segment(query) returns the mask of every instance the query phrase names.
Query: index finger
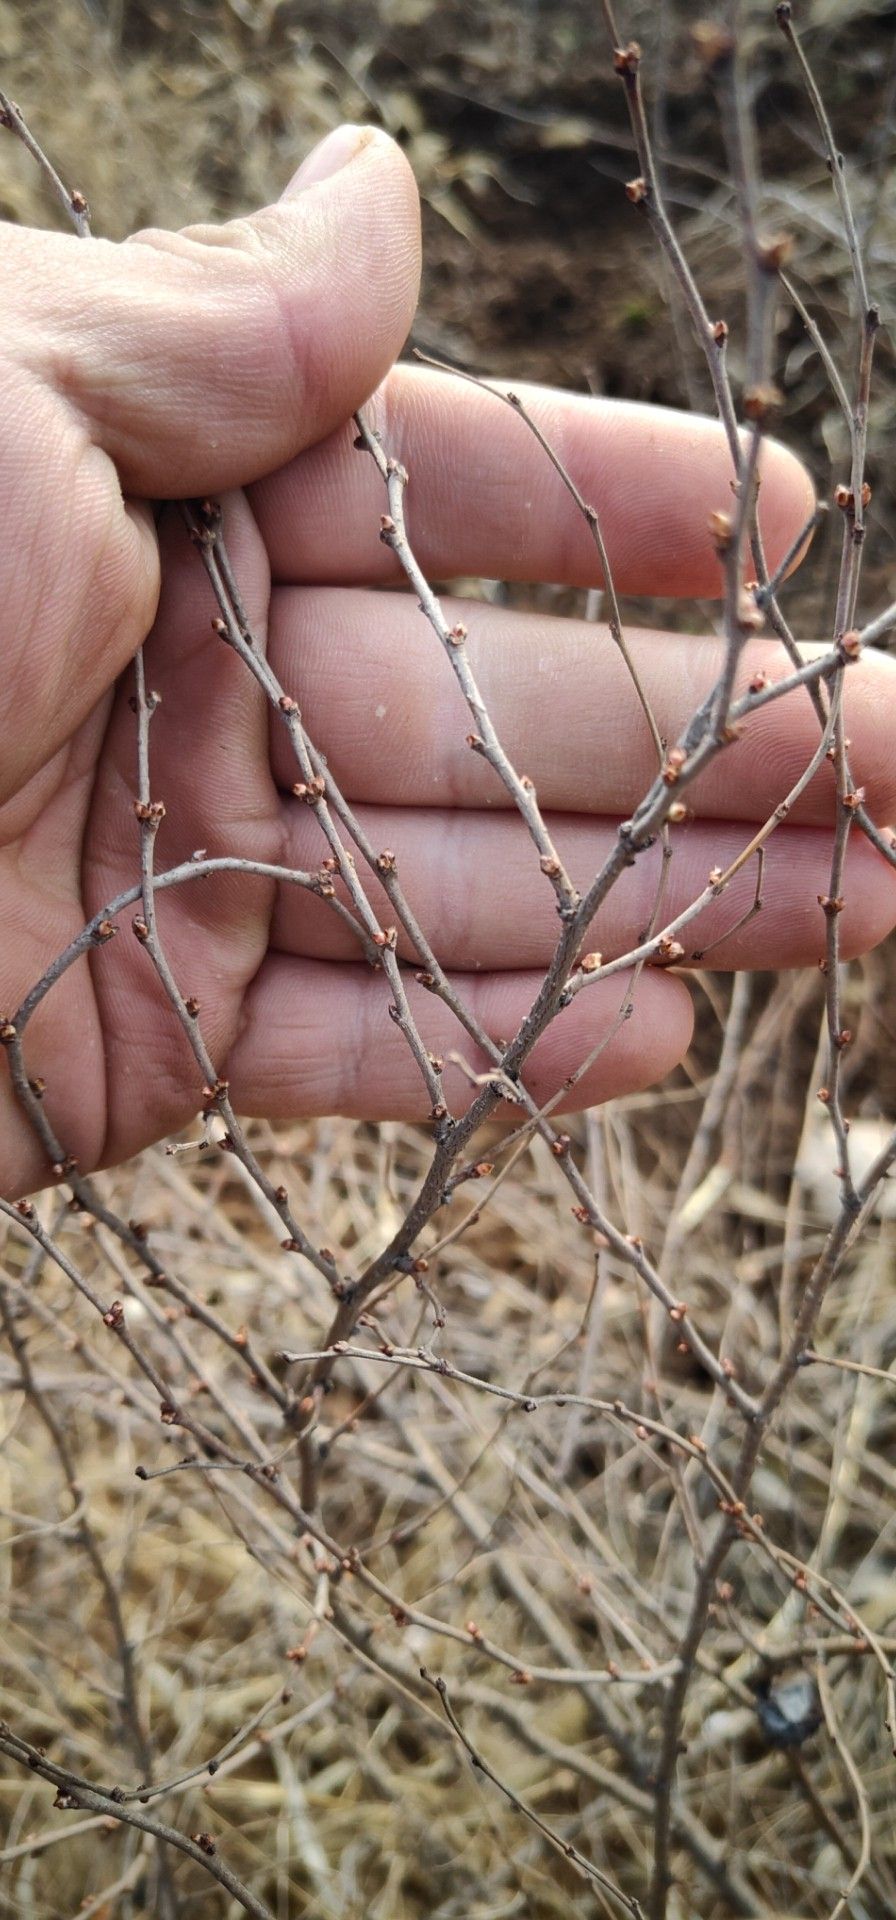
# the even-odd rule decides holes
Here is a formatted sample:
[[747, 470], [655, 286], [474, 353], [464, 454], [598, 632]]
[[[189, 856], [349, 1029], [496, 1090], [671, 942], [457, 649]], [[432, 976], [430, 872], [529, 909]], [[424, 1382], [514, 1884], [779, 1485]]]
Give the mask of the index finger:
[[[523, 420], [492, 392], [441, 372], [399, 364], [367, 407], [387, 451], [408, 469], [407, 522], [417, 559], [435, 580], [474, 576], [585, 587], [605, 585], [590, 531], [557, 472]], [[732, 508], [734, 469], [724, 430], [715, 419], [639, 404], [525, 385], [515, 389], [599, 519], [616, 590], [624, 594], [714, 597], [722, 593], [722, 569], [708, 530], [710, 514]], [[251, 489], [251, 501], [270, 555], [274, 578], [284, 583], [387, 583], [399, 577], [398, 563], [377, 536], [385, 495], [371, 457], [354, 449], [354, 427], [348, 425]], [[789, 449], [769, 439], [762, 449], [759, 521], [771, 570], [785, 556], [812, 512], [815, 494], [808, 474]]]

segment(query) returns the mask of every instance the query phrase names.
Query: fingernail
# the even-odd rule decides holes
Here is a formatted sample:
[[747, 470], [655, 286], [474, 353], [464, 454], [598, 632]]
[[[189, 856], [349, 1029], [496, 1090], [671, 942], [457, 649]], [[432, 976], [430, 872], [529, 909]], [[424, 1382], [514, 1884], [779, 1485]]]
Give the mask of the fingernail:
[[313, 148], [286, 189], [284, 198], [318, 184], [333, 176], [351, 161], [375, 136], [375, 130], [352, 124], [345, 124], [335, 129]]

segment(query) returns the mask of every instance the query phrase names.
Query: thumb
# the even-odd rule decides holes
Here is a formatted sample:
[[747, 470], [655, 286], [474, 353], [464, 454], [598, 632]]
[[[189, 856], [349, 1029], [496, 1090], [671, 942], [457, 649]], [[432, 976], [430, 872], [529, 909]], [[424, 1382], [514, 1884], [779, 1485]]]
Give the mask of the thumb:
[[36, 324], [29, 335], [45, 363], [38, 369], [53, 385], [60, 381], [94, 441], [115, 460], [125, 493], [171, 498], [248, 483], [271, 471], [345, 421], [384, 377], [404, 342], [413, 317], [419, 281], [419, 203], [412, 172], [397, 146], [379, 130], [341, 126], [315, 149], [278, 202], [249, 217], [177, 232], [144, 231], [123, 244], [44, 235], [55, 257], [40, 275]]

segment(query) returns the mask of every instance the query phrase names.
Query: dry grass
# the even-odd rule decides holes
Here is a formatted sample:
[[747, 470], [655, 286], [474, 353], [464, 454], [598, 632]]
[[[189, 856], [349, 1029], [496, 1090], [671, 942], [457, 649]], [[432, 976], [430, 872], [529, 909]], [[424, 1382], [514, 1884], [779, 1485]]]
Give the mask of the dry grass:
[[[119, 1709], [121, 1670], [110, 1613], [78, 1525], [85, 1512], [136, 1649], [140, 1699], [162, 1785], [161, 1814], [185, 1833], [212, 1831], [224, 1857], [281, 1920], [491, 1920], [618, 1911], [466, 1757], [420, 1667], [442, 1676], [463, 1731], [516, 1797], [632, 1896], [649, 1878], [650, 1772], [667, 1665], [680, 1636], [719, 1486], [651, 1423], [707, 1442], [722, 1469], [733, 1459], [740, 1426], [688, 1354], [679, 1353], [629, 1272], [573, 1219], [558, 1165], [536, 1141], [505, 1171], [461, 1187], [443, 1215], [425, 1292], [406, 1279], [378, 1302], [357, 1340], [376, 1357], [343, 1359], [323, 1411], [330, 1434], [320, 1520], [345, 1557], [360, 1553], [364, 1578], [298, 1534], [271, 1489], [201, 1459], [172, 1472], [192, 1451], [120, 1348], [51, 1264], [9, 1233], [4, 1266], [39, 1394], [27, 1396], [13, 1350], [0, 1354], [0, 1572], [8, 1621], [0, 1661], [0, 1716], [58, 1761], [102, 1784], [140, 1782]], [[555, 377], [557, 346], [498, 345], [501, 306], [535, 273], [534, 247], [564, 179], [584, 166], [611, 233], [622, 220], [606, 178], [626, 172], [623, 127], [591, 27], [578, 54], [585, 8], [275, 5], [241, 0], [94, 6], [0, 6], [3, 75], [112, 233], [225, 213], [270, 196], [317, 133], [370, 105], [406, 136], [426, 194], [431, 250], [427, 338]], [[896, 1912], [893, 1773], [879, 1660], [894, 1652], [895, 1226], [888, 1218], [868, 1230], [827, 1301], [816, 1344], [828, 1360], [802, 1370], [762, 1456], [753, 1491], [763, 1526], [735, 1544], [715, 1599], [687, 1703], [670, 1920], [711, 1920], [728, 1913], [827, 1920], [870, 1844], [862, 1884], [843, 1910], [863, 1920]], [[825, 1191], [790, 1177], [798, 1146], [817, 1147], [815, 1047], [823, 1010], [819, 979], [760, 979], [743, 1002], [746, 1044], [723, 1097], [713, 1091], [732, 985], [702, 975], [694, 1052], [661, 1094], [622, 1101], [575, 1124], [574, 1149], [611, 1216], [669, 1258], [675, 1286], [750, 1390], [768, 1374], [825, 1227]], [[317, 1347], [331, 1306], [229, 1157], [157, 1150], [101, 1183], [122, 1217], [143, 1222], [182, 1295], [148, 1287], [104, 1232], [45, 1195], [40, 1213], [106, 1294], [117, 1293], [176, 1401], [239, 1453], [259, 1443], [291, 1478], [293, 1444], [239, 1349], [243, 1330], [279, 1379], [282, 1351]], [[10, 1767], [0, 1781], [0, 1912], [42, 1920], [155, 1913], [154, 1854], [135, 1830], [53, 1807], [43, 1782]], [[253, 1134], [272, 1181], [286, 1180], [309, 1237], [360, 1265], [387, 1241], [429, 1163], [429, 1141], [415, 1130], [332, 1122]], [[664, 282], [652, 264], [628, 302], [617, 289], [587, 352], [588, 303], [608, 282], [579, 212], [567, 205], [531, 297], [570, 276], [566, 374], [673, 399], [690, 377], [671, 365]], [[849, 970], [849, 1106], [872, 1120], [896, 1100], [888, 954]], [[836, 335], [847, 335], [842, 268], [819, 161], [803, 151], [777, 199], [806, 235], [802, 261]], [[885, 8], [817, 7], [818, 47], [847, 120], [860, 106]], [[840, 459], [829, 401], [793, 329], [784, 366], [792, 422], [820, 476]], [[769, 1744], [754, 1688], [799, 1674], [820, 1687], [822, 1726], [791, 1752]], [[681, 171], [694, 264], [721, 285], [733, 274], [724, 191], [711, 165], [704, 193]], [[179, 1916], [232, 1916], [240, 1908], [183, 1859], [174, 1866]], [[4, 147], [0, 211], [19, 220], [45, 217], [25, 158]], [[668, 110], [686, 154], [702, 147], [675, 61]], [[892, 478], [880, 463], [876, 568], [884, 573], [893, 529]], [[886, 353], [871, 437], [885, 449], [895, 403]], [[487, 258], [485, 316], [471, 312], [461, 261]], [[504, 194], [521, 242], [498, 256], [488, 233]], [[39, 1411], [54, 1410], [78, 1470], [72, 1491]], [[892, 286], [892, 238], [881, 218], [872, 250], [878, 290]], [[804, 588], [808, 607], [825, 605], [827, 557], [822, 543]], [[856, 45], [856, 98], [836, 61], [848, 15]], [[716, 1101], [704, 1159], [681, 1187], [689, 1145]], [[777, 132], [771, 79], [766, 123], [788, 166], [798, 134]], [[229, 1348], [195, 1305], [238, 1336]], [[633, 1410], [558, 1403], [564, 1393]], [[426, 1356], [416, 1369], [381, 1348]], [[491, 1389], [538, 1401], [529, 1412]], [[476, 112], [476, 90], [504, 112]]]
[[[593, 1250], [567, 1210], [555, 1163], [536, 1145], [496, 1191], [474, 1192], [481, 1216], [432, 1268], [446, 1328], [434, 1329], [432, 1305], [407, 1284], [375, 1313], [363, 1342], [437, 1351], [481, 1387], [366, 1360], [344, 1363], [325, 1415], [333, 1434], [321, 1519], [345, 1552], [354, 1547], [395, 1601], [320, 1571], [321, 1558], [241, 1476], [197, 1468], [141, 1483], [190, 1451], [60, 1277], [8, 1247], [8, 1270], [27, 1290], [30, 1361], [75, 1453], [91, 1519], [123, 1598], [162, 1781], [175, 1779], [233, 1743], [232, 1759], [165, 1797], [164, 1810], [186, 1833], [211, 1828], [228, 1860], [282, 1915], [476, 1916], [597, 1910], [581, 1882], [466, 1764], [417, 1675], [421, 1663], [444, 1676], [465, 1730], [513, 1791], [634, 1893], [643, 1881], [648, 1801], [627, 1788], [602, 1727], [604, 1705], [646, 1759], [663, 1697], [649, 1670], [668, 1661], [683, 1623], [694, 1570], [685, 1513], [704, 1526], [715, 1504], [708, 1481], [627, 1422], [574, 1406], [507, 1407], [486, 1386], [620, 1398], [684, 1433], [704, 1434], [724, 1463], [728, 1420], [690, 1361], [670, 1354], [624, 1269]], [[715, 1839], [755, 1898], [747, 1909], [713, 1892], [686, 1845], [679, 1848], [677, 1913], [827, 1914], [848, 1868], [812, 1802], [822, 1795], [851, 1854], [858, 1851], [859, 1815], [840, 1751], [854, 1755], [875, 1832], [875, 1873], [890, 1898], [892, 1779], [881, 1727], [880, 1675], [867, 1648], [795, 1592], [788, 1568], [747, 1543], [735, 1550], [702, 1650], [686, 1720], [685, 1805], [701, 1846]], [[35, 1411], [12, 1389], [8, 1362], [3, 1462], [9, 1617], [0, 1703], [18, 1730], [91, 1779], [135, 1778], [114, 1705], [118, 1666], [100, 1600], [68, 1521], [70, 1504]], [[784, 979], [766, 1010], [722, 1118], [722, 1153], [738, 1177], [684, 1239], [679, 1264], [700, 1320], [753, 1386], [774, 1356], [789, 1300], [781, 1285], [781, 1179], [800, 1118], [795, 1092], [805, 1075], [806, 988]], [[768, 1540], [840, 1587], [860, 1619], [892, 1646], [892, 1381], [819, 1365], [805, 1370], [755, 1484]], [[234, 1167], [151, 1154], [108, 1184], [120, 1211], [151, 1226], [153, 1248], [187, 1288], [273, 1364], [283, 1346], [314, 1348], [324, 1333], [328, 1305], [292, 1273]], [[312, 1231], [362, 1259], [386, 1237], [426, 1166], [424, 1137], [335, 1123], [255, 1140], [273, 1179], [288, 1178]], [[9, 1819], [2, 1887], [8, 1912], [65, 1915], [134, 1866], [136, 1893], [98, 1910], [141, 1913], [139, 1849], [98, 1820], [79, 1838], [77, 1816], [50, 1813], [45, 1787], [11, 1775], [0, 1788]], [[613, 1213], [656, 1246], [668, 1225], [670, 1190], [700, 1092], [684, 1076], [662, 1099], [625, 1101], [581, 1124], [581, 1150]], [[115, 1285], [177, 1399], [233, 1444], [235, 1422], [248, 1422], [279, 1460], [284, 1442], [276, 1412], [214, 1335], [121, 1266]], [[822, 1352], [885, 1368], [896, 1351], [892, 1224], [869, 1237], [818, 1330]], [[792, 1761], [764, 1741], [750, 1685], [764, 1675], [810, 1671], [826, 1640], [830, 1722]], [[184, 1913], [236, 1911], [191, 1868], [177, 1871]], [[822, 1242], [822, 1221], [809, 1210], [792, 1245], [791, 1288]], [[113, 1245], [97, 1231], [90, 1262], [108, 1290]], [[84, 1222], [64, 1234], [86, 1269]], [[443, 1231], [471, 1210], [461, 1188]], [[855, 1912], [886, 1913], [880, 1897]], [[495, 1649], [476, 1647], [471, 1621]]]

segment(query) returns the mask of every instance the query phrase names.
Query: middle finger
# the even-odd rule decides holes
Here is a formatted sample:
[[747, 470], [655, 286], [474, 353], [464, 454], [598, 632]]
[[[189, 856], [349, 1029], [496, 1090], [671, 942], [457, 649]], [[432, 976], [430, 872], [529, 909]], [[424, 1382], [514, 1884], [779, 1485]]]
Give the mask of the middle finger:
[[[495, 773], [466, 743], [472, 719], [448, 659], [411, 595], [358, 589], [279, 588], [271, 600], [270, 658], [281, 683], [299, 702], [307, 729], [348, 800], [384, 806], [505, 809], [513, 802]], [[510, 611], [479, 602], [445, 601], [446, 615], [469, 625], [466, 649], [493, 722], [516, 771], [532, 777], [542, 809], [618, 817], [634, 810], [657, 773], [655, 749], [626, 665], [606, 628], [583, 621]], [[751, 714], [741, 739], [718, 755], [686, 792], [698, 817], [762, 822], [795, 784], [819, 742], [818, 722], [804, 688]], [[661, 736], [672, 746], [714, 684], [725, 653], [719, 638], [628, 630], [626, 640]], [[890, 751], [896, 707], [896, 664], [870, 652], [846, 671], [844, 700], [854, 780], [865, 788], [868, 807], [881, 822], [896, 816], [896, 760]], [[792, 820], [817, 825], [833, 822], [835, 789], [832, 769], [824, 765], [795, 805]], [[780, 642], [758, 638], [744, 648], [736, 689], [743, 692], [758, 669], [782, 679], [792, 670]], [[287, 791], [298, 777], [283, 728], [275, 722], [271, 749], [276, 780]]]

